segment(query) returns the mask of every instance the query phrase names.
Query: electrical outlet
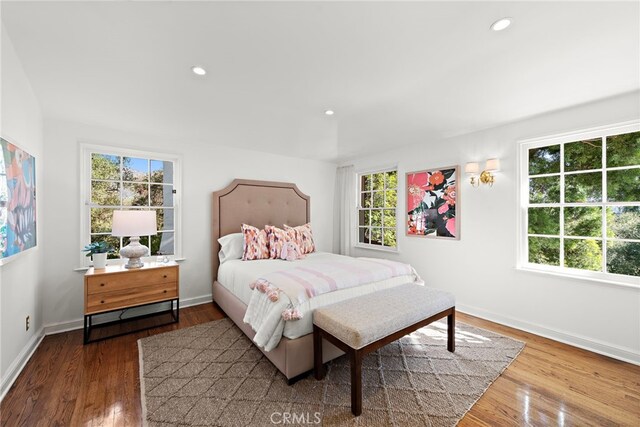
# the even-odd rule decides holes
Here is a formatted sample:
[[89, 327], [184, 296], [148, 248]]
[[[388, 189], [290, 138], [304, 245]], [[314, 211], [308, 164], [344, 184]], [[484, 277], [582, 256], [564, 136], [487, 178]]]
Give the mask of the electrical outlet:
[[30, 316], [26, 316], [25, 323], [26, 331], [28, 331], [30, 327]]

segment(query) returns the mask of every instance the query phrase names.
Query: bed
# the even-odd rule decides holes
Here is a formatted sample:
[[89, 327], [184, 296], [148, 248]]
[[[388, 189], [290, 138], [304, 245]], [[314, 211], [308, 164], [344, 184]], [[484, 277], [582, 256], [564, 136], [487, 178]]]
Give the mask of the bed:
[[[228, 187], [213, 193], [212, 232], [213, 300], [252, 341], [256, 334], [250, 325], [243, 322], [252, 292], [248, 284], [267, 272], [292, 268], [298, 263], [319, 263], [343, 256], [320, 252], [309, 254], [305, 260], [291, 263], [280, 260], [267, 260], [251, 261], [231, 260], [220, 265], [218, 254], [220, 247], [217, 239], [228, 234], [237, 233], [244, 222], [259, 228], [269, 225], [281, 227], [285, 224], [292, 226], [302, 225], [310, 222], [310, 197], [302, 193], [295, 184], [235, 179]], [[359, 295], [393, 287], [412, 280], [409, 276], [400, 276], [386, 280], [372, 283], [357, 288], [343, 289], [313, 298], [303, 308], [304, 315], [302, 319], [285, 323], [278, 345], [270, 351], [262, 350], [266, 357], [292, 382], [313, 369], [312, 310], [318, 307]], [[323, 348], [323, 358], [326, 363], [344, 353], [328, 342]]]

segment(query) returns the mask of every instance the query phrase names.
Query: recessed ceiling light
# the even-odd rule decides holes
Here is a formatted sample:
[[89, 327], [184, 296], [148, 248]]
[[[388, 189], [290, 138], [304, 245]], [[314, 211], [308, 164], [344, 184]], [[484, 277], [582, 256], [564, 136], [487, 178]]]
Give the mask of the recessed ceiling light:
[[206, 70], [202, 67], [198, 66], [193, 66], [191, 69], [193, 73], [197, 75], [202, 76], [206, 74]]
[[492, 24], [490, 28], [494, 31], [501, 31], [507, 28], [511, 25], [513, 19], [506, 17], [498, 20]]
[[326, 110], [325, 113], [325, 115], [330, 116], [334, 115], [334, 111], [332, 110]]

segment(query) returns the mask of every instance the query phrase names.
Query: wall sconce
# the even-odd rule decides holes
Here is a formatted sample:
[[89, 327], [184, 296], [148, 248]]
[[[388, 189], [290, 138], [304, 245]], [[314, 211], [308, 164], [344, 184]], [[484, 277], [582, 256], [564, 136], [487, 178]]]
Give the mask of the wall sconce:
[[480, 174], [480, 168], [478, 162], [470, 162], [465, 165], [465, 173], [470, 176], [470, 182], [472, 186], [477, 187], [482, 183], [492, 186], [495, 180], [495, 176], [491, 172], [496, 172], [500, 170], [500, 166], [499, 159], [495, 158], [486, 160], [485, 168]]

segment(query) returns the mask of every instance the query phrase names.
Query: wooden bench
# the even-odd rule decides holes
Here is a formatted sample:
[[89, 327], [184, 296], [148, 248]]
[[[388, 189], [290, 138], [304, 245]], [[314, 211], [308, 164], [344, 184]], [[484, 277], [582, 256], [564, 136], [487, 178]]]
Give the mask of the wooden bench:
[[315, 310], [313, 317], [314, 349], [314, 377], [319, 380], [325, 375], [322, 359], [322, 342], [323, 338], [347, 353], [351, 367], [351, 410], [356, 417], [362, 413], [362, 359], [365, 355], [433, 322], [446, 316], [448, 321], [448, 332], [447, 349], [451, 352], [455, 352], [455, 298], [449, 293], [414, 284], [407, 284], [358, 297]]

